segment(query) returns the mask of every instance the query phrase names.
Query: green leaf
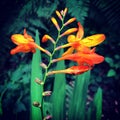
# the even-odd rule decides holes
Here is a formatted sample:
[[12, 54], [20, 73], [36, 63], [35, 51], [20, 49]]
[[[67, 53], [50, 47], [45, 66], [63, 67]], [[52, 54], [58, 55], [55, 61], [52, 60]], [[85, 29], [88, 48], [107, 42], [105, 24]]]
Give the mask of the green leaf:
[[107, 74], [107, 77], [112, 77], [116, 76], [116, 71], [114, 69], [110, 69]]
[[100, 88], [99, 87], [95, 95], [94, 94], [94, 98], [90, 105], [89, 109], [88, 110], [87, 116], [87, 120], [101, 120], [102, 112], [102, 89]]
[[78, 76], [75, 82], [75, 87], [73, 93], [72, 99], [70, 105], [69, 113], [68, 116], [69, 120], [84, 120], [85, 118], [85, 109], [86, 103], [87, 93], [89, 82], [90, 75], [90, 71], [86, 72], [85, 73]]
[[[65, 107], [65, 102], [64, 104], [65, 98], [65, 89], [66, 81], [65, 74], [56, 74], [55, 76], [54, 85], [52, 97], [52, 103], [53, 105], [52, 108], [53, 106], [52, 110], [53, 108], [52, 112], [53, 120], [64, 120], [65, 110], [64, 105]], [[64, 61], [61, 61], [57, 63], [57, 65], [56, 69], [58, 70], [65, 69], [65, 66]], [[63, 52], [63, 51], [62, 49], [60, 54], [64, 53]]]
[[[39, 64], [41, 63], [41, 55], [39, 50], [37, 48], [36, 53], [33, 54], [32, 63], [31, 79], [31, 89], [30, 87], [31, 93], [31, 120], [42, 120], [42, 114], [39, 108], [37, 108], [32, 105], [34, 101], [37, 101], [41, 103], [42, 99], [43, 86], [41, 86], [35, 83], [34, 81], [37, 77], [38, 78], [42, 80], [42, 69]], [[40, 45], [39, 34], [37, 29], [36, 32], [36, 37], [35, 39], [37, 44]]]
[[95, 93], [94, 102], [93, 100], [96, 110], [96, 120], [101, 120], [102, 112], [102, 89], [100, 88], [98, 88], [96, 95]]

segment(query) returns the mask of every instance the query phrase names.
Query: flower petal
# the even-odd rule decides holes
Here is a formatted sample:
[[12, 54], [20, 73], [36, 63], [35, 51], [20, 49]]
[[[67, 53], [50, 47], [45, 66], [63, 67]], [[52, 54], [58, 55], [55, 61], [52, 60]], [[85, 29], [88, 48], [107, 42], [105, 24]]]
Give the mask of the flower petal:
[[27, 39], [25, 39], [23, 35], [19, 34], [13, 34], [11, 37], [12, 42], [17, 45], [25, 44], [29, 42]]
[[80, 65], [85, 63], [90, 66], [93, 66], [94, 64], [98, 64], [104, 61], [104, 57], [95, 53], [87, 54], [82, 53], [80, 52], [76, 52], [78, 53], [70, 54], [66, 55], [59, 58], [53, 60], [53, 62], [57, 62], [61, 60], [71, 60], [76, 62]]
[[27, 34], [27, 32], [25, 28], [23, 33], [25, 38], [29, 40], [29, 42], [34, 42], [34, 41], [31, 35]]
[[49, 74], [46, 75], [58, 74], [59, 72], [59, 74], [63, 73], [68, 74], [72, 74], [76, 75], [81, 74], [91, 69], [89, 66], [73, 66], [64, 70], [51, 71], [47, 73]]
[[81, 26], [80, 22], [78, 22], [78, 31], [76, 37], [76, 39], [82, 39], [82, 38], [84, 34], [84, 29], [82, 25]]
[[75, 35], [69, 35], [67, 39], [68, 42], [71, 43], [75, 42], [76, 38], [75, 39]]
[[71, 47], [69, 48], [68, 49], [68, 50], [61, 55], [63, 56], [68, 55], [73, 53], [74, 49], [75, 48]]
[[93, 47], [101, 43], [105, 40], [105, 35], [103, 34], [94, 34], [96, 35], [89, 36], [85, 38], [80, 41], [81, 44], [86, 46], [89, 47]]
[[20, 52], [26, 53], [30, 52], [34, 52], [33, 53], [37, 51], [35, 49], [32, 45], [30, 48], [29, 44], [22, 44], [24, 45], [19, 45], [15, 48], [10, 51], [10, 54], [13, 55]]

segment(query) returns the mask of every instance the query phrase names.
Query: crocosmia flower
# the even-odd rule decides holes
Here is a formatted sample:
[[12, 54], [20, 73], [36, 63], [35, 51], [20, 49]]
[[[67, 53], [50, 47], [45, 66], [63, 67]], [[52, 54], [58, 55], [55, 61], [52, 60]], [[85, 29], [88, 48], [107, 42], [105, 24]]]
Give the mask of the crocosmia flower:
[[91, 69], [89, 66], [73, 66], [64, 70], [60, 70], [52, 71], [48, 72], [48, 75], [56, 74], [60, 73], [71, 74], [78, 75], [83, 73]]
[[53, 60], [53, 62], [56, 62], [62, 60], [69, 60], [74, 61], [78, 63], [78, 65], [82, 65], [86, 64], [92, 67], [93, 66], [96, 64], [98, 64], [104, 61], [104, 57], [95, 53], [94, 52], [90, 54], [86, 54], [79, 52], [76, 53], [67, 55], [66, 55], [59, 58]]
[[37, 48], [43, 52], [44, 52], [49, 55], [50, 55], [49, 51], [46, 50], [35, 43], [33, 38], [31, 37], [33, 36], [28, 35], [26, 31], [26, 29], [24, 29], [24, 34], [23, 35], [21, 34], [13, 34], [11, 37], [12, 42], [18, 46], [14, 48], [9, 52], [13, 55], [17, 53], [21, 52], [25, 53], [30, 52], [34, 53], [36, 50], [35, 49]]
[[97, 34], [89, 36], [85, 38], [83, 38], [84, 33], [84, 29], [80, 23], [79, 21], [78, 24], [78, 31], [75, 37], [75, 35], [69, 35], [67, 39], [68, 40], [68, 44], [63, 45], [58, 47], [57, 49], [63, 48], [70, 47], [63, 55], [63, 56], [69, 54], [70, 54], [75, 50], [79, 52], [87, 52], [85, 51], [89, 52], [91, 46], [92, 47], [93, 47], [99, 44], [105, 40], [105, 35], [103, 34]]

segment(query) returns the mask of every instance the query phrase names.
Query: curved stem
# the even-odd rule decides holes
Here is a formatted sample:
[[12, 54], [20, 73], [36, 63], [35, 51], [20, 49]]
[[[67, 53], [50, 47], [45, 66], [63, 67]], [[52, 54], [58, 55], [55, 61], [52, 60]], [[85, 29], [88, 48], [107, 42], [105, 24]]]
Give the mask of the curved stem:
[[[52, 60], [56, 50], [55, 51], [56, 47], [56, 46], [60, 38], [61, 37], [59, 37], [61, 32], [64, 27], [64, 16], [62, 20], [62, 25], [59, 31], [58, 32], [57, 38], [55, 43], [53, 44], [54, 46], [53, 45], [53, 50], [50, 56], [48, 57], [50, 57], [49, 62], [46, 69], [45, 70], [45, 74], [43, 80], [44, 84], [46, 82], [47, 76], [48, 71], [52, 63]], [[44, 100], [42, 96], [41, 106], [42, 104], [42, 111], [41, 109], [42, 113], [43, 118], [44, 117], [43, 112], [44, 114], [43, 109], [44, 104], [43, 106], [44, 103]], [[43, 87], [43, 93], [44, 91], [44, 85]]]
[[45, 71], [45, 75], [43, 80], [45, 84], [45, 82], [47, 77], [48, 68], [49, 69], [52, 63], [53, 56], [55, 53], [56, 46], [59, 40], [59, 37], [61, 32], [64, 27], [63, 22], [64, 24], [64, 18], [62, 21], [62, 26], [60, 30], [58, 32], [57, 38], [55, 44], [54, 42], [54, 46], [52, 54], [51, 54], [49, 62]]

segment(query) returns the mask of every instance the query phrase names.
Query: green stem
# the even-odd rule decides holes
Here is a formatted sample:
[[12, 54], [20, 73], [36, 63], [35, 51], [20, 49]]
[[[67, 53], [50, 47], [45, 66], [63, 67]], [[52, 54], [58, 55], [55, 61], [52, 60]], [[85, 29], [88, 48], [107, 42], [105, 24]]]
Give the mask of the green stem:
[[57, 44], [59, 40], [59, 37], [61, 32], [64, 27], [63, 22], [64, 24], [64, 19], [63, 17], [61, 29], [58, 31], [58, 33], [56, 41], [54, 44], [53, 51], [50, 57], [50, 60], [45, 71], [45, 75], [43, 80], [45, 84], [45, 82], [47, 77], [48, 68], [49, 69], [52, 63], [53, 56], [55, 53], [55, 49]]
[[[43, 80], [44, 84], [46, 82], [47, 76], [48, 71], [52, 63], [52, 60], [56, 50], [55, 51], [56, 47], [56, 46], [60, 38], [61, 37], [59, 37], [61, 32], [64, 27], [64, 19], [63, 17], [61, 29], [58, 31], [58, 33], [56, 41], [53, 45], [54, 45], [53, 48], [53, 50], [50, 56], [49, 62], [46, 69], [45, 70], [45, 74]], [[42, 107], [41, 110], [43, 114], [44, 112], [43, 113], [44, 108], [43, 110], [44, 103], [44, 100], [42, 96], [42, 100], [41, 103]], [[43, 87], [43, 92], [44, 90], [44, 85]], [[44, 116], [44, 115], [45, 114], [41, 115]]]

